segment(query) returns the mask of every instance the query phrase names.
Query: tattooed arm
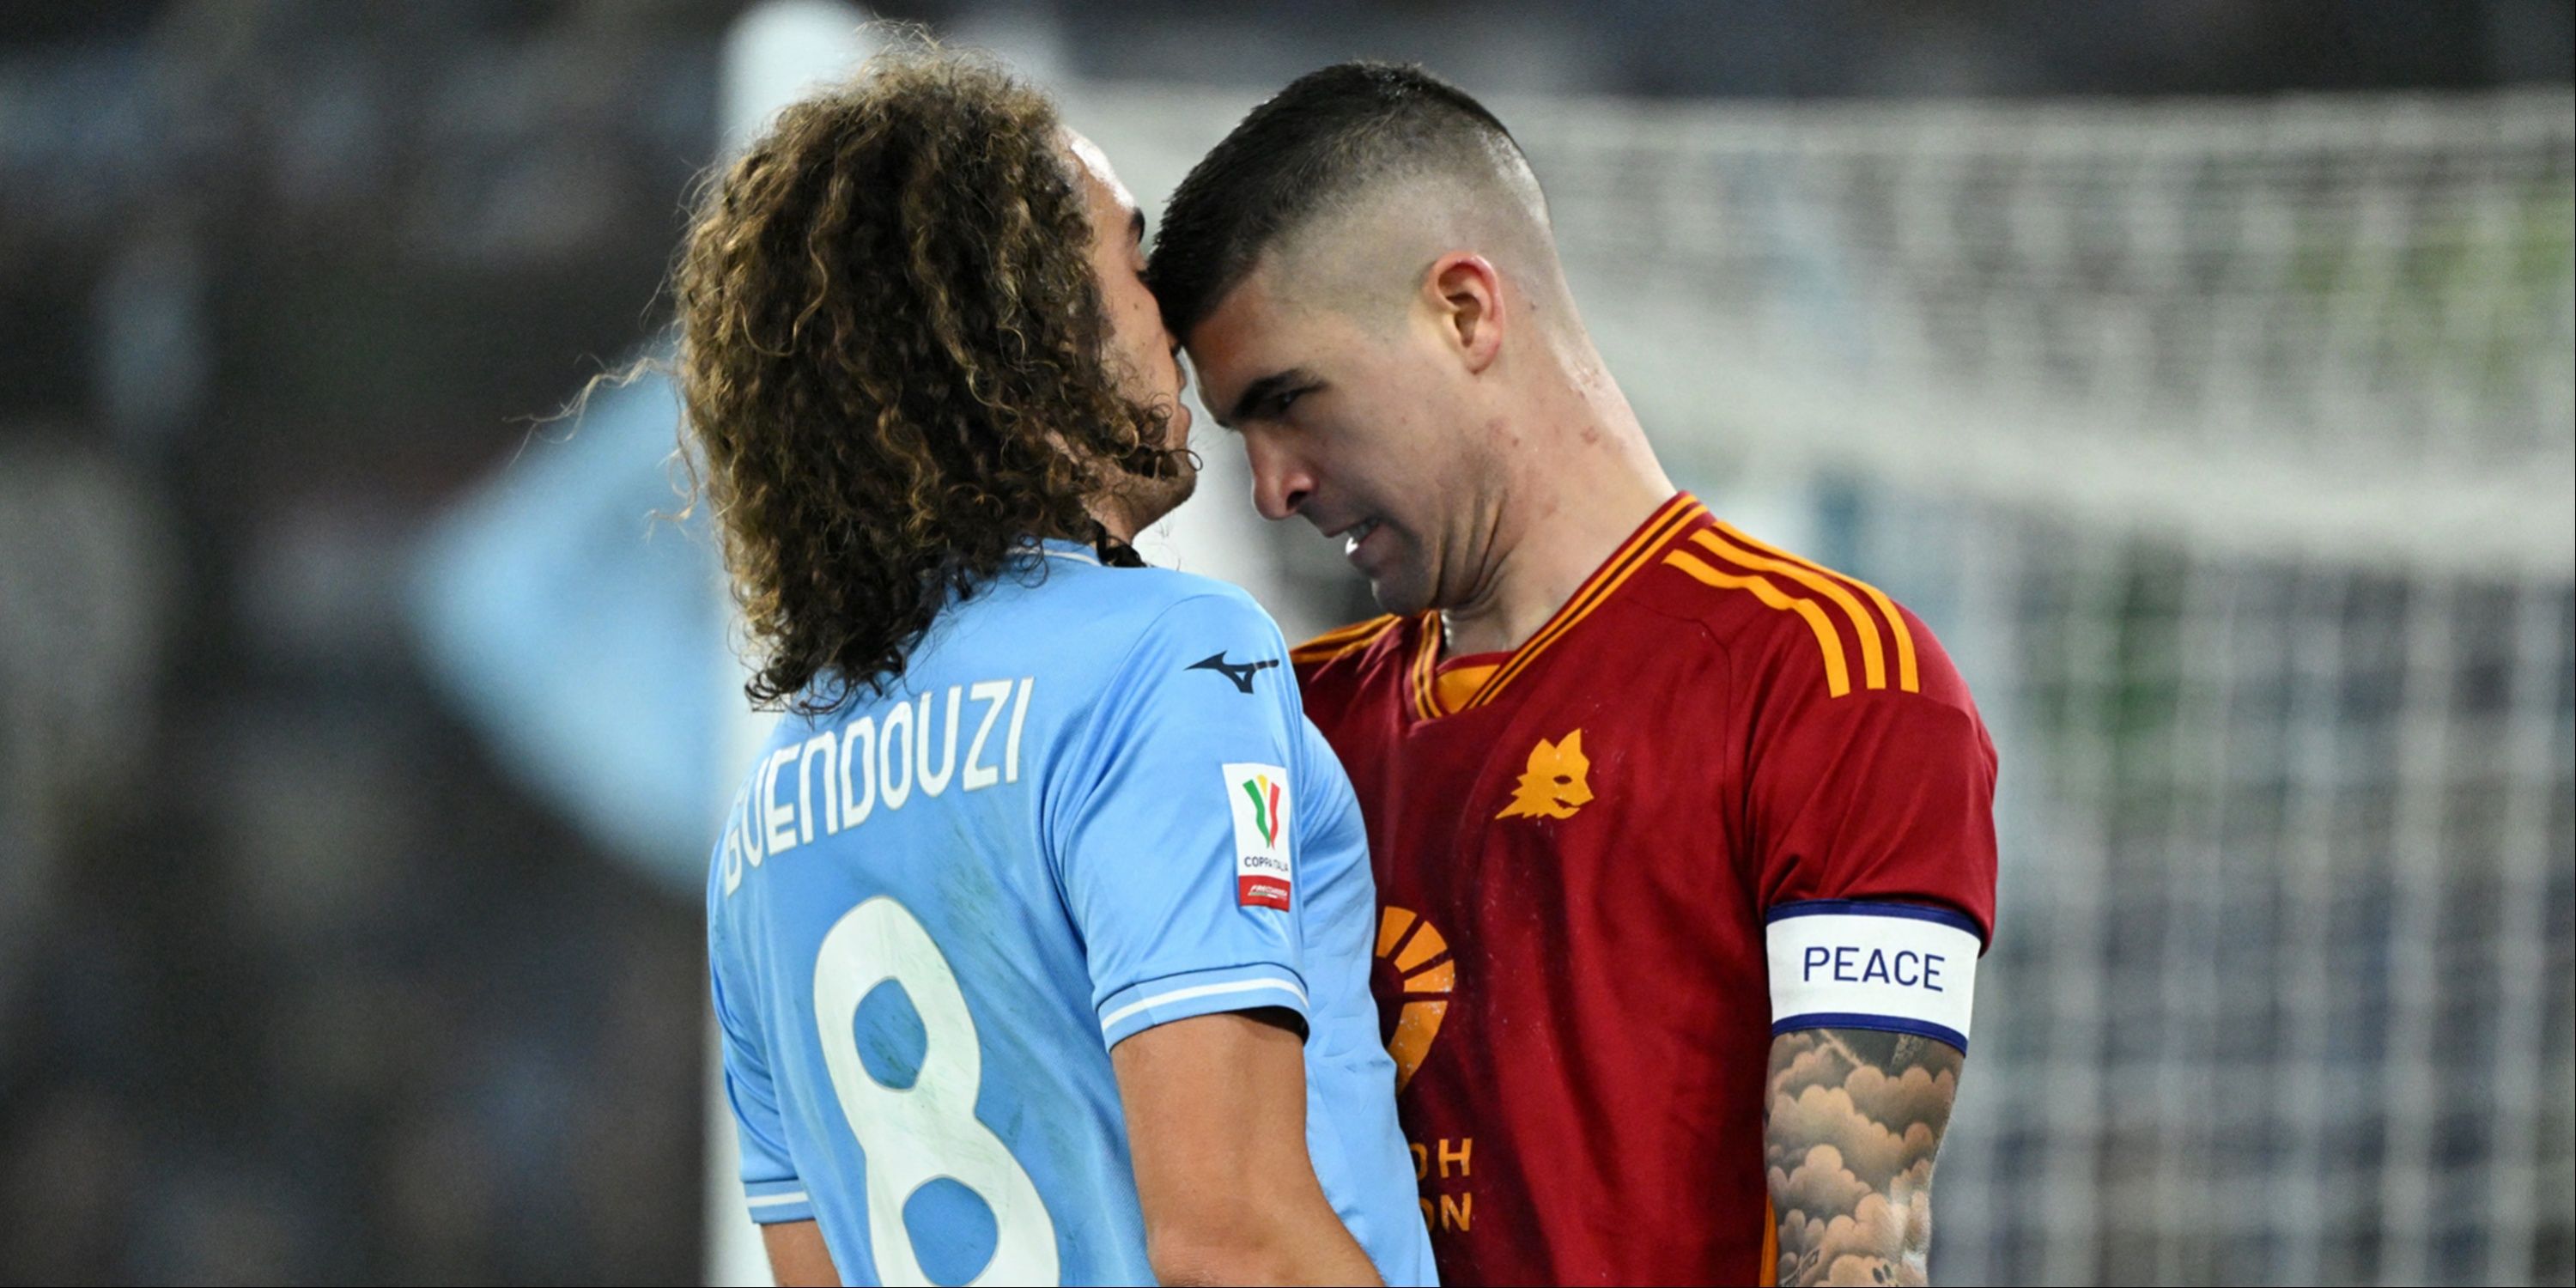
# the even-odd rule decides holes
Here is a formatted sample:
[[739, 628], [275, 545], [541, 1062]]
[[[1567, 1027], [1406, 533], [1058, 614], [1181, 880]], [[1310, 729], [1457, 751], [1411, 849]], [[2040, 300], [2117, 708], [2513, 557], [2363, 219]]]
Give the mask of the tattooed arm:
[[1765, 1142], [1769, 1192], [1778, 1230], [1778, 1284], [1927, 1284], [1929, 1193], [1935, 1154], [1948, 1122], [1964, 1057], [1959, 1050], [1935, 1039], [1873, 1030], [1819, 1029], [1787, 1033], [1773, 1040], [1765, 1112]]

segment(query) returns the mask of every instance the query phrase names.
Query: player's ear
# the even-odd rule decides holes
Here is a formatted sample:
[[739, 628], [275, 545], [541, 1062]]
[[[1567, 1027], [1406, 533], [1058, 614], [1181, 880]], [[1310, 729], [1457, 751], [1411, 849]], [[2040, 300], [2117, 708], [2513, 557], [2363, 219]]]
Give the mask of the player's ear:
[[1470, 373], [1481, 373], [1499, 354], [1504, 316], [1504, 297], [1498, 273], [1487, 259], [1471, 252], [1452, 251], [1435, 260], [1426, 274], [1424, 289], [1444, 336]]

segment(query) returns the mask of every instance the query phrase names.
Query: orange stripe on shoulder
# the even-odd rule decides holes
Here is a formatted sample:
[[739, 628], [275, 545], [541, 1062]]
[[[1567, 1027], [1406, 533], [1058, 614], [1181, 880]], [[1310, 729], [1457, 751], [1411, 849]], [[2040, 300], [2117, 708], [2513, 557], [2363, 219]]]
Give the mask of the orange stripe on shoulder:
[[1797, 614], [1807, 623], [1822, 652], [1830, 697], [1838, 698], [1851, 692], [1848, 664], [1837, 630], [1813, 599], [1787, 594], [1763, 575], [1737, 575], [1718, 570], [1686, 550], [1676, 549], [1664, 555], [1663, 562], [1712, 587], [1747, 591], [1768, 608]]
[[1834, 571], [1755, 539], [1720, 521], [1717, 526], [1728, 538], [1745, 547], [1841, 583], [1857, 591], [1875, 607], [1885, 623], [1893, 643], [1897, 661], [1898, 687], [1907, 692], [1921, 692], [1916, 648], [1905, 616], [1886, 594], [1870, 584]]
[[1758, 554], [1730, 540], [1719, 530], [1703, 530], [1692, 534], [1692, 540], [1706, 551], [1750, 573], [1775, 575], [1822, 597], [1839, 608], [1852, 627], [1862, 653], [1865, 688], [1882, 689], [1887, 686], [1886, 666], [1878, 625], [1852, 592], [1832, 577], [1804, 562]]
[[1290, 649], [1291, 662], [1303, 664], [1325, 661], [1365, 647], [1400, 621], [1397, 616], [1389, 614], [1327, 632]]

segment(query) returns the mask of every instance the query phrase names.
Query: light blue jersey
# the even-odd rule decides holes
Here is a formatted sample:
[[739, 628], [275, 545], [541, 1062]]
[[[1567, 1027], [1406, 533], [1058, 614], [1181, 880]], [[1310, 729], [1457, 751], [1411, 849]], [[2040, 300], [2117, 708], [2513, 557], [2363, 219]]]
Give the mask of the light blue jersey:
[[708, 893], [713, 987], [751, 1214], [762, 1223], [814, 1218], [847, 1282], [1151, 1282], [1111, 1046], [1151, 1026], [1214, 1012], [1277, 1007], [1304, 1020], [1308, 1149], [1325, 1194], [1389, 1283], [1432, 1283], [1433, 1265], [1368, 983], [1375, 895], [1361, 819], [1344, 771], [1302, 714], [1283, 638], [1240, 589], [1168, 570], [1103, 568], [1084, 546], [1049, 541], [1043, 554], [941, 613], [891, 693], [860, 695], [831, 717], [783, 720], [738, 798], [714, 861]]

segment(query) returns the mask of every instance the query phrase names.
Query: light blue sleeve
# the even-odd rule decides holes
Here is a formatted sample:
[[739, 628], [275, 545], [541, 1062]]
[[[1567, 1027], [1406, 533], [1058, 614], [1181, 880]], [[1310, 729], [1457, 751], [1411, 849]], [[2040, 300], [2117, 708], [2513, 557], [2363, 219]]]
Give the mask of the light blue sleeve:
[[743, 1005], [751, 999], [736, 995], [728, 982], [728, 953], [722, 938], [723, 921], [721, 911], [711, 905], [709, 943], [711, 994], [719, 1028], [725, 1092], [736, 1123], [746, 1207], [754, 1222], [765, 1224], [815, 1219], [813, 1206], [790, 1152], [760, 1026]]
[[1094, 1004], [1106, 1046], [1158, 1024], [1223, 1011], [1281, 1007], [1305, 1022], [1309, 1005], [1293, 903], [1299, 896], [1289, 820], [1298, 808], [1301, 718], [1283, 638], [1266, 614], [1240, 595], [1208, 592], [1175, 602], [1152, 623], [1105, 688], [1056, 793], [1050, 792], [1049, 852], [1068, 908], [1084, 940]]

